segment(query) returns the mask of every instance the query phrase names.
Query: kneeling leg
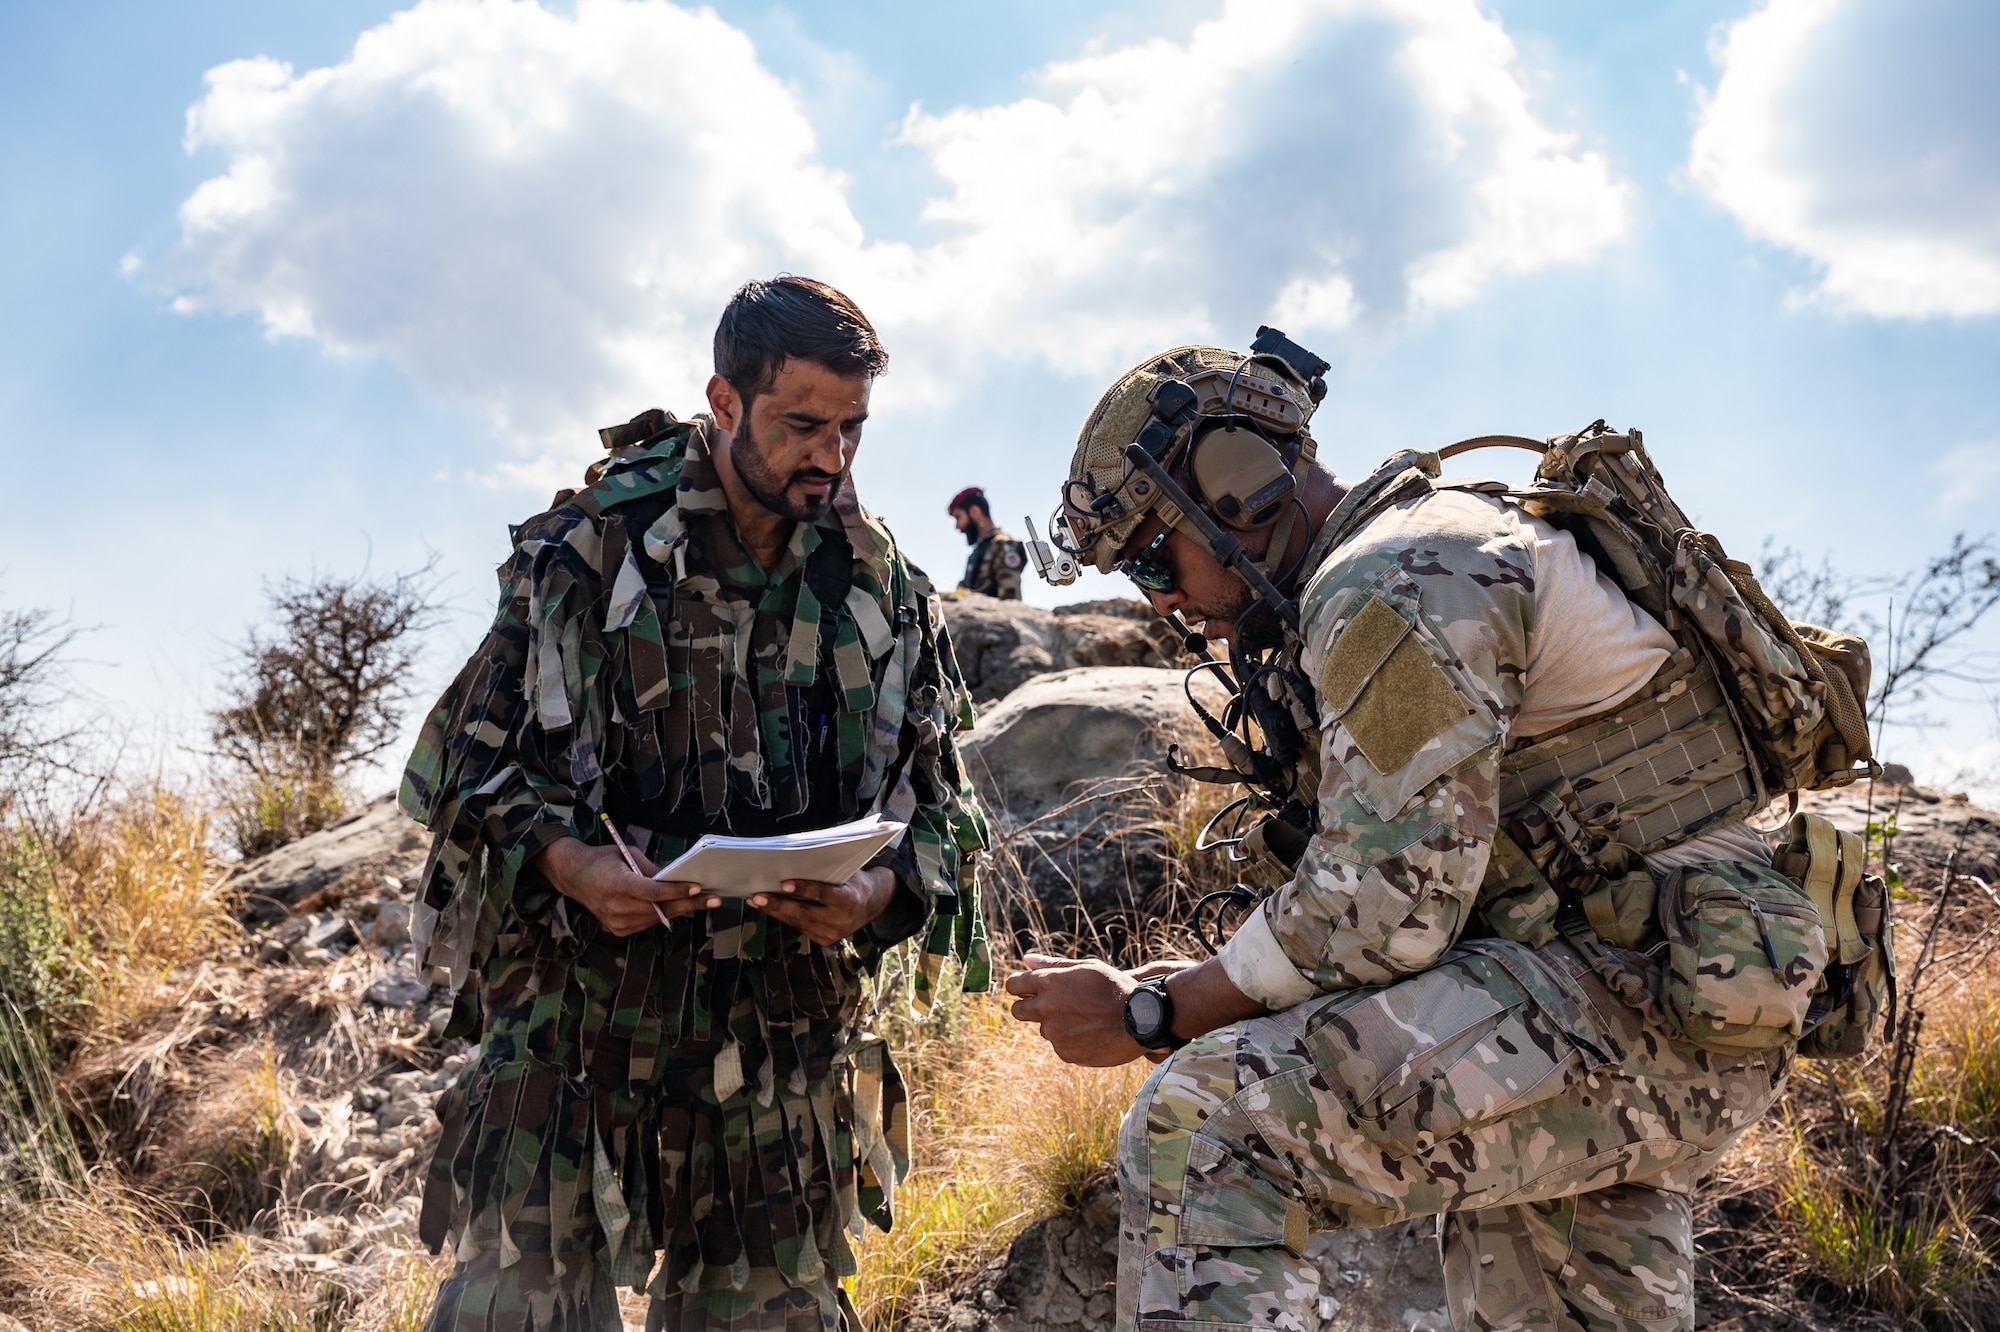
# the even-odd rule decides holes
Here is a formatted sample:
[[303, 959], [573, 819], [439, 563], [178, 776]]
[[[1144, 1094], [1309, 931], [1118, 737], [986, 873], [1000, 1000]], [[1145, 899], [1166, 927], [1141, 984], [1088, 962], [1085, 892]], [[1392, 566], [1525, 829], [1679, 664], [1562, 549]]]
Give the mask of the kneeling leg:
[[1440, 1236], [1448, 1303], [1454, 1328], [1491, 1332], [1517, 1329], [1556, 1332], [1678, 1332], [1694, 1327], [1691, 1208], [1687, 1196], [1641, 1184], [1621, 1184], [1577, 1196], [1441, 1215]]

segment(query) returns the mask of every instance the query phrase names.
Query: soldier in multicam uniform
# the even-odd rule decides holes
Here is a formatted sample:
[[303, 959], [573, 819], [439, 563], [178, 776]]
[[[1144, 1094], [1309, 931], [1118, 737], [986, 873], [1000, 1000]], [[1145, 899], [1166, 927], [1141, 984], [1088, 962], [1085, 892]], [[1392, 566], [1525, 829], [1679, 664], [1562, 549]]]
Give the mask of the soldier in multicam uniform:
[[[1082, 429], [1061, 511], [1076, 556], [1130, 574], [1160, 612], [1181, 612], [1231, 647], [1233, 674], [1267, 741], [1298, 723], [1287, 773], [1231, 741], [1225, 762], [1272, 794], [1242, 854], [1288, 867], [1214, 958], [1126, 973], [1101, 962], [1035, 957], [1006, 986], [1064, 1059], [1093, 1066], [1164, 1058], [1125, 1120], [1120, 1149], [1119, 1327], [1261, 1327], [1311, 1332], [1339, 1306], [1303, 1253], [1308, 1232], [1436, 1215], [1454, 1328], [1690, 1329], [1694, 1322], [1690, 1198], [1698, 1179], [1779, 1094], [1827, 948], [1817, 916], [1740, 817], [1763, 794], [1707, 667], [1597, 569], [1570, 536], [1486, 484], [1440, 482], [1436, 455], [1404, 454], [1362, 483], [1341, 483], [1316, 462], [1306, 423], [1323, 391], [1323, 361], [1260, 329], [1260, 355], [1189, 346], [1145, 362], [1110, 388]], [[1656, 957], [1633, 947], [1668, 889], [1751, 905], [1750, 942], [1719, 971], [1742, 978], [1731, 1026], [1660, 1003]], [[1616, 769], [1629, 845], [1605, 836], [1618, 820], [1580, 812], [1576, 793]], [[1595, 764], [1603, 770], [1536, 790], [1532, 764]], [[1690, 1040], [1729, 1028], [1740, 1042]]]
[[[818, 282], [788, 277], [739, 290], [717, 328], [709, 416], [682, 423], [657, 409], [602, 434], [610, 455], [515, 533], [493, 629], [431, 713], [405, 775], [401, 804], [434, 833], [416, 912], [425, 963], [458, 994], [449, 1031], [479, 1039], [477, 1056], [440, 1104], [443, 1133], [425, 1191], [421, 1234], [456, 1257], [427, 1326], [433, 1332], [620, 1329], [616, 1285], [650, 1292], [649, 1329], [715, 1327], [833, 1332], [856, 1327], [840, 1279], [856, 1269], [846, 1230], [889, 1223], [890, 1194], [908, 1156], [901, 1081], [862, 1011], [863, 981], [893, 944], [921, 937], [920, 1000], [955, 956], [967, 989], [984, 988], [988, 963], [970, 860], [987, 831], [953, 747], [973, 716], [931, 586], [853, 494], [848, 475], [883, 352], [869, 323], [844, 295]], [[880, 808], [910, 831], [846, 884], [788, 883], [782, 895], [734, 900], [631, 872], [599, 823], [606, 814], [652, 873], [707, 831], [766, 836], [830, 826]]]
[[977, 593], [1005, 600], [1020, 600], [1022, 572], [1025, 561], [1023, 545], [997, 526], [991, 516], [989, 501], [981, 487], [968, 487], [955, 495], [948, 504], [948, 512], [971, 547], [959, 591]]

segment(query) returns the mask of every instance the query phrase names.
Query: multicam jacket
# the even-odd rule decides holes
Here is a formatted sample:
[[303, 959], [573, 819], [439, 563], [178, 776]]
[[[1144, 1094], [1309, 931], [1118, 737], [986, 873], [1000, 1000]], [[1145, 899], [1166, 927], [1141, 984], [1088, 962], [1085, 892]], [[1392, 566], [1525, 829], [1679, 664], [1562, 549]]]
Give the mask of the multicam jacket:
[[1021, 579], [1026, 557], [1022, 543], [997, 528], [974, 545], [966, 564], [960, 590], [988, 595], [1000, 599], [1019, 600], [1021, 596]]
[[[1539, 945], [1555, 937], [1562, 900], [1537, 865], [1526, 864], [1517, 824], [1503, 819], [1503, 784], [1526, 691], [1539, 600], [1528, 534], [1494, 485], [1433, 485], [1423, 466], [1391, 466], [1356, 489], [1323, 527], [1299, 601], [1298, 674], [1312, 683], [1319, 744], [1302, 769], [1299, 789], [1316, 793], [1317, 827], [1292, 875], [1246, 921], [1221, 952], [1224, 968], [1239, 988], [1279, 1010], [1319, 993], [1391, 983], [1437, 965], [1454, 945], [1479, 949], [1492, 937]], [[1666, 769], [1667, 793], [1702, 787], [1732, 794], [1673, 814], [1637, 851], [1652, 853], [1742, 816], [1731, 784], [1744, 762], [1741, 746], [1719, 745], [1708, 768], [1681, 775], [1689, 756], [1671, 742], [1734, 734], [1719, 698], [1707, 700], [1682, 652], [1617, 711], [1661, 711], [1652, 751], [1634, 751], [1626, 766]], [[1508, 954], [1522, 984], [1562, 1023], [1578, 1009], [1558, 980]], [[1562, 734], [1585, 745], [1630, 721], [1607, 712], [1572, 723]], [[1650, 920], [1655, 882], [1634, 855], [1615, 857]], [[1635, 976], [1628, 999], [1654, 1012], [1658, 978]], [[1765, 854], [1739, 872], [1785, 893]], [[1816, 972], [1824, 945], [1805, 940], [1798, 962], [1804, 973]], [[1661, 799], [1651, 795], [1619, 814], [1635, 826]], [[1689, 717], [1678, 721], [1655, 700], [1687, 701]], [[1809, 995], [1812, 987], [1789, 975], [1778, 988]], [[1773, 980], [1758, 951], [1750, 981]], [[1591, 1041], [1592, 1024], [1578, 1017], [1576, 1038]]]
[[[664, 1280], [695, 1281], [703, 1269], [775, 1264], [799, 1286], [853, 1264], [839, 1229], [860, 1210], [886, 1225], [901, 1098], [885, 1051], [862, 1030], [860, 984], [890, 944], [920, 935], [919, 1002], [956, 957], [965, 989], [984, 989], [990, 969], [970, 859], [988, 832], [952, 742], [973, 716], [932, 587], [848, 489], [820, 521], [800, 524], [769, 575], [738, 538], [707, 451], [705, 419], [680, 424], [661, 414], [664, 433], [613, 453], [582, 488], [516, 529], [493, 628], [430, 714], [406, 771], [400, 803], [434, 834], [414, 920], [425, 966], [459, 996], [454, 1029], [483, 1034], [480, 1056], [439, 1111], [446, 1124], [425, 1202], [425, 1239], [452, 1237], [462, 1266], [494, 1247], [514, 1286], [480, 1298], [537, 1326], [605, 1297], [604, 1280], [641, 1283], [665, 1248]], [[876, 807], [910, 825], [892, 865], [901, 884], [895, 906], [853, 939], [829, 949], [736, 901], [618, 941], [528, 864], [559, 837], [603, 843], [602, 810], [656, 863], [667, 863], [707, 830], [763, 835], [841, 822]]]

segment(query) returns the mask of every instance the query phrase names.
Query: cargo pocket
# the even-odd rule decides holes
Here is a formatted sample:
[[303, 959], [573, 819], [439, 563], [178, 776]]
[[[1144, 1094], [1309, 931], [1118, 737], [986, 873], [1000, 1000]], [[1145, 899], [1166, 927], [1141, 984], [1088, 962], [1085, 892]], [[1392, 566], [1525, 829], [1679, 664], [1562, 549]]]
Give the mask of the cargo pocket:
[[1310, 1231], [1310, 1213], [1304, 1205], [1286, 1195], [1272, 1181], [1214, 1139], [1196, 1135], [1189, 1143], [1177, 1237], [1182, 1246], [1247, 1247], [1282, 1245], [1301, 1257]]
[[1306, 1036], [1317, 1067], [1360, 1133], [1392, 1157], [1405, 1157], [1564, 1090], [1583, 1069], [1583, 1060], [1568, 1037], [1537, 1008], [1506, 968], [1489, 956], [1459, 952], [1429, 971], [1350, 1002], [1330, 1006], [1308, 1024]]
[[1660, 998], [1669, 1024], [1689, 1040], [1705, 1048], [1726, 1051], [1767, 1049], [1798, 1040], [1829, 953], [1826, 936], [1811, 896], [1776, 870], [1731, 861], [1676, 869], [1661, 888], [1659, 918], [1669, 949]]

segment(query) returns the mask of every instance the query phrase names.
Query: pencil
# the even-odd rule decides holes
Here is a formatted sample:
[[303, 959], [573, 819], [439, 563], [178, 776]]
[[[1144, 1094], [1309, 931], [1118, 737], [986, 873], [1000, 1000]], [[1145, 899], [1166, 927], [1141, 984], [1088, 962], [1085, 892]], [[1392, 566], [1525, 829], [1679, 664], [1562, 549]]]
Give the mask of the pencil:
[[[633, 854], [607, 813], [600, 811], [600, 819], [623, 858], [634, 874], [644, 877]], [[669, 925], [669, 921], [656, 901], [652, 905], [660, 922], [664, 926]]]

